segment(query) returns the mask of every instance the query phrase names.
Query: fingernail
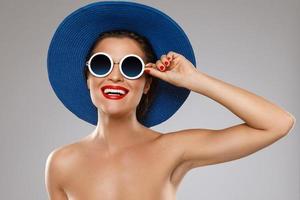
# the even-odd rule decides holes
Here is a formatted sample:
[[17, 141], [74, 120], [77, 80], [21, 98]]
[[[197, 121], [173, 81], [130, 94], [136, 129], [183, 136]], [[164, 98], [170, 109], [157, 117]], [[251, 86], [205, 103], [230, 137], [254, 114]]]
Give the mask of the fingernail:
[[159, 67], [161, 71], [164, 71], [165, 67], [163, 66], [161, 66]]
[[144, 72], [149, 73], [150, 73], [150, 70], [149, 69], [145, 69]]
[[166, 60], [165, 63], [165, 65], [168, 65], [169, 64]]
[[168, 60], [171, 60], [171, 57], [167, 57]]

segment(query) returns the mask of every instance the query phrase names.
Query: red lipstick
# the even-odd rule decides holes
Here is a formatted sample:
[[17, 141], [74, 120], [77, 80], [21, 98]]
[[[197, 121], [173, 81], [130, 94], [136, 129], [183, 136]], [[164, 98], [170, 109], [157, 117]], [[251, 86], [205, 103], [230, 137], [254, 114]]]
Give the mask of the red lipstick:
[[117, 100], [121, 99], [127, 95], [129, 91], [127, 88], [121, 86], [113, 85], [106, 85], [101, 88], [101, 90], [103, 95], [107, 98], [113, 100]]

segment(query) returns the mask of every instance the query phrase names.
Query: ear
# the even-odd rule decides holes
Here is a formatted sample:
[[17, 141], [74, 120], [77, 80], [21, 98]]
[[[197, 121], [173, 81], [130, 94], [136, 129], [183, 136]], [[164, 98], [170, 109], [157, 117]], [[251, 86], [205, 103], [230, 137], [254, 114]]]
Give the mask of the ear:
[[87, 86], [88, 90], [90, 90], [89, 81], [89, 79], [87, 79]]
[[146, 77], [146, 83], [145, 84], [143, 93], [146, 94], [147, 94], [147, 93], [149, 90], [151, 85], [152, 79], [152, 77], [148, 77], [147, 79]]
[[90, 76], [89, 72], [87, 72], [86, 85], [87, 83], [88, 90], [90, 90]]

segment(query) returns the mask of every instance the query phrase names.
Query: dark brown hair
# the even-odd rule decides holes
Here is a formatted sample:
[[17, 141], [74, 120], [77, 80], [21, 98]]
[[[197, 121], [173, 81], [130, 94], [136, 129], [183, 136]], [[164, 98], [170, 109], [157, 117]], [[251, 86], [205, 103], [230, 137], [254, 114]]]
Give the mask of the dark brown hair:
[[[150, 43], [147, 38], [134, 32], [126, 30], [111, 30], [113, 31], [109, 31], [101, 33], [93, 44], [87, 56], [86, 61], [92, 56], [92, 53], [96, 45], [103, 39], [109, 37], [123, 38], [125, 37], [133, 39], [138, 43], [144, 53], [146, 58], [146, 62], [145, 64], [149, 62], [155, 63], [157, 58]], [[141, 124], [144, 120], [144, 118], [155, 96], [154, 92], [157, 85], [157, 78], [152, 76], [148, 74], [145, 74], [147, 79], [151, 78], [152, 80], [150, 88], [147, 93], [148, 94], [143, 94], [141, 99], [137, 107], [136, 112], [137, 119]], [[87, 79], [88, 68], [86, 67], [85, 66], [84, 74], [86, 79]]]

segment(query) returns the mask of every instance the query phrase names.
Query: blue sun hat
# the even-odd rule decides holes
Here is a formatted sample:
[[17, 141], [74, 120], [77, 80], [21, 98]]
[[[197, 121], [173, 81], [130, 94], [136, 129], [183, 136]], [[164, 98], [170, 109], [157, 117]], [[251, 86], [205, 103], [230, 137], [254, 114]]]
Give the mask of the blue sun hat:
[[[135, 32], [147, 38], [151, 44], [157, 59], [171, 51], [181, 54], [196, 67], [196, 62], [193, 49], [186, 34], [180, 26], [170, 17], [161, 11], [149, 6], [139, 3], [123, 1], [102, 1], [92, 3], [84, 6], [74, 11], [70, 14], [60, 23], [53, 36], [48, 50], [47, 61], [48, 77], [51, 85], [56, 95], [66, 108], [81, 119], [93, 125], [97, 125], [98, 119], [97, 108], [92, 102], [85, 78], [84, 71], [87, 56], [92, 45], [101, 33], [112, 30], [127, 30]], [[182, 87], [178, 87], [160, 79], [158, 79], [156, 90], [154, 91], [155, 97], [149, 109], [141, 123], [147, 127], [155, 126], [169, 119], [182, 105], [190, 94], [190, 90]]]

